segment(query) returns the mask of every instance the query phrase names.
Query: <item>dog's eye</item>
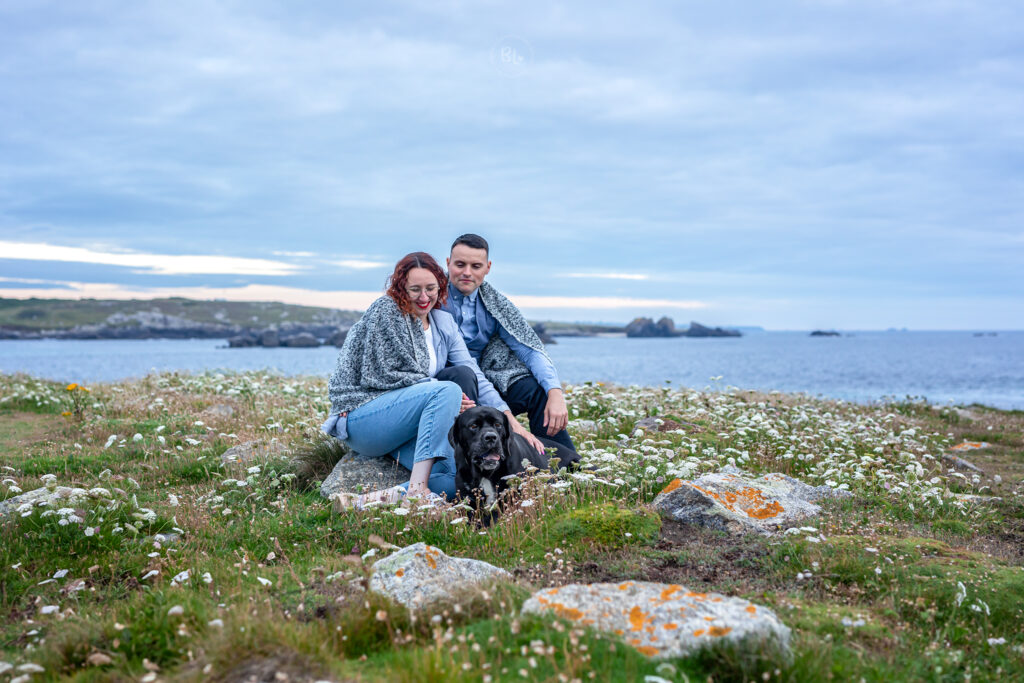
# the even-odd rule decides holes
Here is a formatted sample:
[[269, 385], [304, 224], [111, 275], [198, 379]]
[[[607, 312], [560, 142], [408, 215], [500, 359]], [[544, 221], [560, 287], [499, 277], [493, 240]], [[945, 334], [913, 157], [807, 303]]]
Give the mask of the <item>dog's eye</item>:
[[469, 427], [470, 430], [475, 431], [479, 428], [479, 425], [475, 424], [470, 424]]

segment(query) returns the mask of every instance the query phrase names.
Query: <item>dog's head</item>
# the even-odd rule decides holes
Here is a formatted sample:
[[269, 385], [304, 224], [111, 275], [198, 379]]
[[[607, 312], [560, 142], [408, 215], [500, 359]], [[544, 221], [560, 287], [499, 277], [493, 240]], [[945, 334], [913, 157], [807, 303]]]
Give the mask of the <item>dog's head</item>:
[[449, 441], [455, 449], [457, 460], [460, 455], [476, 468], [486, 473], [493, 472], [507, 459], [509, 451], [508, 441], [511, 431], [507, 416], [493, 407], [477, 406], [462, 413], [456, 420], [449, 433]]

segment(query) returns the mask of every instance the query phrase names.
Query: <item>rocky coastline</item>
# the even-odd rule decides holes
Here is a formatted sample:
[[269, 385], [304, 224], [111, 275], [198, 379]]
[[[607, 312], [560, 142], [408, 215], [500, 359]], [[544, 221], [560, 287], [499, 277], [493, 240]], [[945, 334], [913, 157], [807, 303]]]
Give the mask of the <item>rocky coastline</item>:
[[724, 329], [720, 327], [710, 328], [692, 320], [688, 329], [677, 330], [675, 326], [673, 319], [668, 317], [663, 317], [656, 322], [652, 318], [638, 317], [628, 324], [625, 329], [626, 336], [632, 338], [660, 338], [683, 337], [703, 338], [712, 337], [741, 337], [742, 333], [736, 330]]

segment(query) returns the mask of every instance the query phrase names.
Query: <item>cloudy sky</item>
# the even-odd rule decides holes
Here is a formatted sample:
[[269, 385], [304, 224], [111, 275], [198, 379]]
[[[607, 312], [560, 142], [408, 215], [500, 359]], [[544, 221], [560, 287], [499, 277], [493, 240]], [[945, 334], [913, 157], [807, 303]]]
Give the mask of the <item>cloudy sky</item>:
[[380, 292], [392, 264], [407, 251], [424, 250], [443, 258], [454, 236], [472, 230], [490, 239], [494, 266], [489, 279], [536, 319], [626, 321], [639, 314], [782, 330], [815, 328], [1024, 329], [1024, 13], [1017, 2], [934, 0], [635, 2], [611, 9], [584, 2], [317, 2], [131, 2], [4, 0], [0, 4], [0, 297], [225, 297], [362, 308]]

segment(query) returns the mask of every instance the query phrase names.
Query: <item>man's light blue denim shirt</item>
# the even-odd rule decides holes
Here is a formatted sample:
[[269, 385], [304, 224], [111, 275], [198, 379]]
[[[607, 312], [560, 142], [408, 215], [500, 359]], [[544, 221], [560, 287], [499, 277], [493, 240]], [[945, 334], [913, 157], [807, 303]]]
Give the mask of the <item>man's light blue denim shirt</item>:
[[458, 326], [470, 354], [479, 362], [482, 351], [496, 331], [518, 358], [526, 365], [545, 392], [553, 388], [562, 388], [555, 368], [547, 356], [521, 343], [508, 333], [486, 309], [476, 289], [471, 295], [464, 295], [453, 285], [449, 284], [449, 299], [442, 308], [451, 314]]

